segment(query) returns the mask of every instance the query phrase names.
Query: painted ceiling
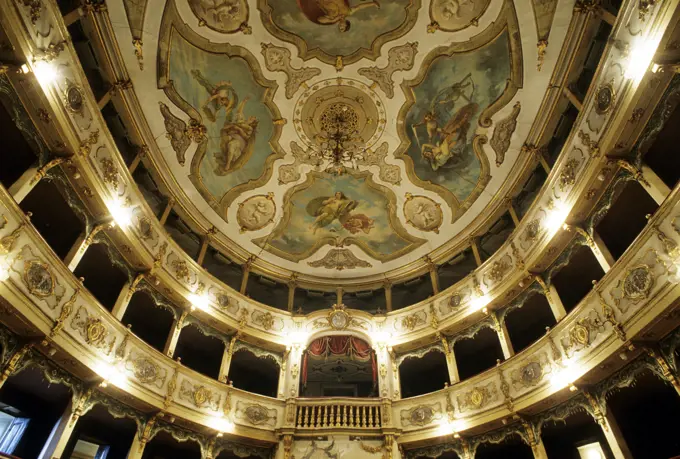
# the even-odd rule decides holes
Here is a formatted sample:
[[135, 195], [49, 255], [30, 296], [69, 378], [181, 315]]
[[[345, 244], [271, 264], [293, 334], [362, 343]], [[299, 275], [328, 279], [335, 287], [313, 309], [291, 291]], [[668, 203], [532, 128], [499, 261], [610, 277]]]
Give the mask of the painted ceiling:
[[[234, 244], [280, 268], [325, 277], [376, 276], [409, 263], [468, 235], [470, 228], [504, 197], [513, 176], [522, 166], [519, 152], [538, 114], [572, 14], [572, 2], [547, 0], [312, 0], [127, 0], [109, 5], [112, 22], [129, 26], [116, 28], [117, 39], [148, 127], [156, 140], [163, 172], [186, 210], [205, 218]], [[327, 153], [340, 151], [339, 144], [354, 153], [334, 166]]]

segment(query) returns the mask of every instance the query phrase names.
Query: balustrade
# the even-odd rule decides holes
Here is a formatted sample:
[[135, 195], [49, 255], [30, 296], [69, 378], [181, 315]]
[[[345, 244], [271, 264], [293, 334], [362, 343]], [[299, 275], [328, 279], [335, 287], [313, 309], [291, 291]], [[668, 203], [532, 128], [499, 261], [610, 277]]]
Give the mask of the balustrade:
[[298, 399], [296, 405], [295, 428], [299, 430], [328, 429], [381, 429], [383, 425], [383, 401], [379, 399], [351, 399], [323, 398], [321, 399]]

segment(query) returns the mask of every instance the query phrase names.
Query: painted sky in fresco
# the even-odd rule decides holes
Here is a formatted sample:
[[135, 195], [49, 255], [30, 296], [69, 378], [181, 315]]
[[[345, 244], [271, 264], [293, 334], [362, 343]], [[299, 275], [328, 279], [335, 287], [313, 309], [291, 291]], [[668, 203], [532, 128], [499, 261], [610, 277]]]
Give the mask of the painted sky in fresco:
[[[511, 64], [508, 35], [504, 32], [494, 41], [477, 50], [469, 52], [436, 58], [430, 66], [423, 81], [413, 88], [415, 102], [406, 115], [405, 124], [406, 133], [411, 143], [407, 153], [414, 162], [414, 170], [419, 179], [443, 186], [454, 194], [459, 201], [463, 201], [473, 192], [481, 173], [481, 166], [472, 149], [472, 143], [481, 113], [503, 93], [511, 73]], [[426, 113], [434, 112], [441, 128], [454, 117], [461, 108], [470, 103], [477, 104], [478, 108], [470, 119], [465, 142], [459, 142], [448, 161], [435, 169], [430, 162], [424, 159], [421, 151], [422, 145], [428, 143], [428, 136], [425, 126], [416, 126], [417, 140], [411, 125], [422, 122]], [[462, 92], [468, 97], [472, 96], [470, 101], [461, 96], [453, 103], [438, 103], [445, 100], [453, 98], [452, 87], [457, 83], [465, 85], [471, 80], [474, 85], [474, 93], [471, 85], [463, 86]], [[429, 143], [434, 144], [440, 139], [435, 139]]]
[[[334, 177], [328, 174], [322, 174], [314, 179], [314, 183], [306, 189], [296, 191], [290, 199], [291, 216], [281, 235], [270, 241], [271, 246], [289, 254], [300, 254], [311, 249], [318, 240], [325, 237], [341, 238], [352, 237], [365, 242], [370, 249], [384, 256], [403, 249], [412, 243], [397, 234], [390, 224], [389, 217], [389, 202], [385, 195], [367, 184], [367, 179], [355, 177], [350, 174]], [[351, 211], [351, 215], [364, 215], [372, 220], [372, 226], [367, 233], [361, 230], [353, 233], [346, 229], [338, 219], [334, 219], [332, 223], [318, 229], [314, 235], [312, 228], [316, 218], [308, 213], [307, 207], [311, 200], [321, 197], [331, 197], [338, 191], [343, 192], [347, 199], [357, 201], [356, 207]]]
[[[296, 0], [268, 0], [268, 4], [272, 9], [273, 22], [282, 29], [290, 33], [296, 34], [304, 39], [309, 49], [318, 48], [330, 55], [348, 55], [362, 48], [370, 49], [372, 43], [378, 36], [398, 28], [406, 19], [406, 7], [410, 4], [409, 0], [398, 0], [382, 1], [379, 8], [366, 8], [358, 11], [347, 18], [352, 25], [347, 32], [340, 32], [336, 24], [317, 24], [308, 19], [298, 5]], [[357, 0], [349, 0], [352, 6], [361, 3]], [[338, 2], [342, 0], [325, 0], [331, 2]], [[306, 0], [312, 3], [319, 0]]]
[[[269, 142], [274, 131], [273, 118], [269, 108], [263, 103], [265, 88], [257, 84], [246, 61], [239, 57], [230, 57], [224, 54], [215, 54], [204, 51], [188, 43], [179, 34], [173, 33], [169, 69], [169, 78], [173, 80], [175, 88], [181, 97], [202, 114], [204, 123], [208, 130], [209, 139], [206, 153], [199, 168], [200, 175], [207, 190], [218, 200], [230, 189], [249, 180], [254, 180], [262, 175], [266, 158], [273, 152]], [[247, 96], [251, 97], [242, 111], [246, 118], [253, 116], [258, 120], [255, 136], [255, 142], [252, 156], [244, 166], [225, 175], [221, 176], [214, 172], [218, 164], [214, 154], [220, 152], [220, 132], [226, 119], [224, 110], [219, 111], [215, 122], [210, 121], [201, 110], [201, 106], [210, 96], [204, 87], [199, 84], [189, 71], [198, 69], [205, 79], [215, 84], [221, 81], [229, 81], [241, 101]]]

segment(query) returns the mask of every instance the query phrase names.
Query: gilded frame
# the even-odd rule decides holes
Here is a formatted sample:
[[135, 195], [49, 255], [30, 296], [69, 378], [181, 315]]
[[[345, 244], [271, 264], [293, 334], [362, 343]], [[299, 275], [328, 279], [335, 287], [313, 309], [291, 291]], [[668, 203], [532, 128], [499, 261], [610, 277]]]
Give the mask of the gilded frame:
[[189, 26], [181, 20], [175, 2], [171, 0], [166, 8], [160, 27], [158, 58], [158, 88], [163, 90], [172, 103], [187, 115], [203, 124], [203, 118], [200, 112], [193, 107], [177, 93], [169, 76], [169, 65], [173, 33], [177, 33], [188, 43], [208, 53], [215, 54], [222, 54], [243, 59], [250, 69], [257, 84], [265, 88], [265, 96], [263, 102], [271, 112], [273, 123], [273, 133], [268, 142], [273, 152], [265, 159], [263, 173], [257, 178], [235, 186], [228, 190], [219, 200], [209, 192], [198, 172], [198, 168], [206, 152], [207, 145], [205, 139], [200, 143], [191, 161], [189, 178], [199, 192], [215, 211], [228, 223], [227, 212], [229, 207], [238, 196], [245, 192], [262, 186], [269, 181], [273, 173], [273, 162], [286, 156], [278, 142], [282, 131], [282, 125], [276, 122], [281, 119], [281, 113], [272, 98], [278, 89], [278, 82], [266, 79], [256, 57], [246, 48], [225, 43], [213, 43], [191, 30]]
[[[373, 182], [373, 174], [369, 171], [354, 173], [350, 174], [357, 178], [366, 179], [367, 185], [384, 195], [388, 201], [388, 208], [389, 224], [397, 234], [411, 244], [396, 252], [383, 256], [374, 251], [364, 242], [354, 237], [348, 237], [341, 239], [343, 246], [356, 245], [375, 260], [388, 261], [398, 258], [422, 245], [426, 240], [411, 236], [401, 224], [396, 213], [396, 195], [387, 187]], [[253, 243], [263, 248], [274, 255], [291, 261], [298, 262], [309, 257], [325, 245], [337, 245], [338, 238], [328, 236], [318, 239], [312, 247], [298, 255], [294, 255], [271, 246], [270, 241], [282, 235], [291, 218], [291, 205], [284, 207], [282, 217], [272, 233], [267, 236], [253, 240]], [[310, 187], [316, 179], [322, 177], [322, 173], [313, 171], [308, 173], [305, 181], [288, 189], [285, 194], [282, 202], [289, 202], [295, 193]]]
[[415, 186], [437, 193], [452, 209], [452, 223], [456, 221], [472, 204], [479, 196], [490, 180], [490, 161], [481, 147], [489, 141], [486, 135], [475, 135], [472, 144], [473, 150], [480, 162], [480, 176], [474, 189], [463, 202], [459, 201], [452, 192], [442, 186], [421, 179], [416, 176], [412, 159], [407, 154], [410, 142], [406, 133], [406, 117], [410, 109], [415, 103], [415, 97], [412, 88], [422, 83], [427, 75], [431, 66], [437, 58], [474, 51], [497, 39], [501, 34], [507, 31], [509, 39], [510, 57], [511, 64], [510, 77], [502, 94], [480, 114], [478, 125], [485, 129], [492, 125], [491, 117], [511, 101], [523, 84], [522, 62], [523, 61], [518, 22], [515, 9], [511, 3], [506, 1], [503, 6], [498, 19], [482, 32], [466, 42], [459, 42], [435, 48], [425, 57], [415, 78], [402, 81], [401, 88], [407, 98], [398, 113], [398, 134], [401, 142], [393, 156], [404, 161], [406, 173]]

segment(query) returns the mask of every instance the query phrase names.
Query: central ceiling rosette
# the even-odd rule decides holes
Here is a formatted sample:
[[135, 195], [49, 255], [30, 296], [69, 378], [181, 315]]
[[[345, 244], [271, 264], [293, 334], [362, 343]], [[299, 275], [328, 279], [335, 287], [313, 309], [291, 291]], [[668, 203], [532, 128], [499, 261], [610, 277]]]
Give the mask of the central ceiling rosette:
[[[502, 1], [431, 0], [426, 7], [418, 0], [372, 1], [346, 0], [259, 0], [256, 8], [244, 0], [228, 0], [166, 2], [160, 21], [139, 22], [146, 9], [128, 7], [126, 12], [134, 33], [158, 36], [157, 65], [132, 74], [138, 87], [150, 89], [139, 96], [144, 114], [156, 136], [171, 188], [186, 213], [210, 224], [231, 246], [283, 269], [318, 276], [354, 278], [381, 274], [403, 267], [435, 250], [452, 250], [483, 222], [485, 209], [497, 208], [508, 190], [512, 171], [522, 168], [520, 148], [540, 105], [549, 77], [541, 55], [539, 65], [523, 65], [522, 34], [546, 39], [551, 30], [556, 2], [531, 3], [537, 21], [518, 21], [514, 4]], [[534, 82], [531, 93], [522, 90], [528, 77]], [[556, 44], [565, 37], [562, 29]]]

